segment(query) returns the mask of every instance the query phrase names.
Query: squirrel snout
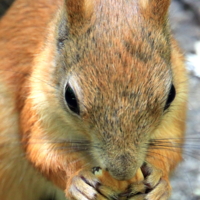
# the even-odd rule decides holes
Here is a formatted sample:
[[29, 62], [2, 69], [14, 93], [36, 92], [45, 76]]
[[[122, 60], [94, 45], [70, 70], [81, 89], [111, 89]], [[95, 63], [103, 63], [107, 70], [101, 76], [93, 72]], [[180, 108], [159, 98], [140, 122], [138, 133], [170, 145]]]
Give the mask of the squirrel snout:
[[132, 169], [125, 169], [126, 166], [125, 165], [123, 170], [120, 168], [116, 166], [116, 168], [112, 168], [108, 169], [110, 168], [107, 169], [111, 176], [116, 179], [122, 181], [129, 180], [134, 177], [135, 174], [137, 170], [133, 167]]
[[107, 169], [111, 176], [116, 179], [119, 180], [128, 180], [134, 177], [135, 174], [137, 170], [137, 166], [135, 162], [131, 162], [131, 160], [127, 159], [128, 158], [124, 155], [121, 155], [116, 158], [114, 162], [110, 162], [109, 166], [107, 166]]

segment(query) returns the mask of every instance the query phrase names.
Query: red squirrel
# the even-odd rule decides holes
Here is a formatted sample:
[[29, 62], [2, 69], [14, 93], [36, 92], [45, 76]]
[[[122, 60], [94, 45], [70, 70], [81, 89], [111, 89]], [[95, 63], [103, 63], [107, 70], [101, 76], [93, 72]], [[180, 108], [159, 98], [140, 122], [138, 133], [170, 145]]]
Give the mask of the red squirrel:
[[171, 33], [168, 17], [169, 0], [47, 0], [16, 0], [0, 22], [0, 92], [1, 96], [0, 109], [0, 200], [7, 200], [76, 200], [128, 199], [133, 200], [168, 200], [172, 189], [169, 180], [170, 174], [182, 158], [181, 148], [177, 149], [174, 145], [177, 141], [183, 144], [187, 103], [187, 86], [184, 59], [178, 46]]

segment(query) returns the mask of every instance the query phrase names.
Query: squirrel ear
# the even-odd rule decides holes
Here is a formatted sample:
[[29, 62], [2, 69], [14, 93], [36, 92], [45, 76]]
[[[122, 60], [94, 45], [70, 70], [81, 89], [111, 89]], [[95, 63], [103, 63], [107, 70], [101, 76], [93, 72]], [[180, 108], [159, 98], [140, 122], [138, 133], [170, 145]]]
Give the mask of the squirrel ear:
[[169, 6], [171, 1], [169, 0], [139, 0], [141, 9], [143, 11], [144, 17], [155, 20], [159, 25], [164, 24], [166, 21], [168, 13]]
[[69, 29], [72, 34], [77, 34], [81, 32], [82, 32], [86, 25], [90, 24], [94, 8], [93, 5], [93, 1], [89, 0], [65, 0], [66, 4], [66, 8], [67, 18]]

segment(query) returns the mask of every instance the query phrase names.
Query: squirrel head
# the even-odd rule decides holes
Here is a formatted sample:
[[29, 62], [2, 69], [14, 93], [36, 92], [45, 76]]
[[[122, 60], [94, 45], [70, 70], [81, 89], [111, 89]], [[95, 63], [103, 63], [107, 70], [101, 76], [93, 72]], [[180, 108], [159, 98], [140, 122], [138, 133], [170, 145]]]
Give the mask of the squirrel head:
[[[72, 142], [78, 140], [87, 141], [88, 152], [83, 153], [88, 163], [92, 162], [91, 166], [98, 166], [108, 170], [113, 177], [119, 180], [126, 180], [132, 178], [137, 170], [145, 160], [148, 142], [161, 122], [166, 109], [166, 105], [170, 104], [169, 95], [173, 87], [173, 74], [171, 66], [171, 55], [170, 36], [167, 19], [169, 0], [146, 0], [130, 1], [122, 0], [118, 1], [114, 0], [107, 1], [103, 0], [90, 1], [84, 0], [67, 0], [66, 5], [62, 7], [57, 16], [51, 24], [48, 38], [43, 51], [35, 61], [35, 66], [31, 77], [30, 92], [31, 106], [39, 119], [37, 123], [43, 128], [43, 135], [40, 139], [55, 140], [68, 140]], [[55, 148], [50, 146], [51, 152]]]

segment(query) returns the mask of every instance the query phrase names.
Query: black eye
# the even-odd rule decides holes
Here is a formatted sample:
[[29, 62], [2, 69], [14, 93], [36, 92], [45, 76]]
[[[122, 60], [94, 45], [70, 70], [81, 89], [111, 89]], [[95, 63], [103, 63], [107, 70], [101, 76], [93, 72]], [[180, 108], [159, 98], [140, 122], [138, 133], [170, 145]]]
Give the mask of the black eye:
[[68, 106], [70, 110], [77, 114], [80, 114], [80, 112], [77, 99], [73, 90], [68, 83], [66, 86], [65, 95], [65, 99]]
[[170, 105], [173, 101], [174, 100], [176, 95], [176, 91], [174, 85], [172, 84], [170, 91], [168, 95], [167, 101], [165, 106], [164, 109], [164, 110], [168, 109]]

